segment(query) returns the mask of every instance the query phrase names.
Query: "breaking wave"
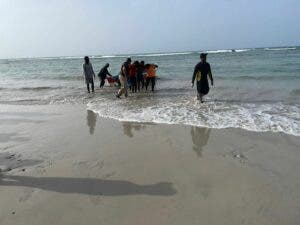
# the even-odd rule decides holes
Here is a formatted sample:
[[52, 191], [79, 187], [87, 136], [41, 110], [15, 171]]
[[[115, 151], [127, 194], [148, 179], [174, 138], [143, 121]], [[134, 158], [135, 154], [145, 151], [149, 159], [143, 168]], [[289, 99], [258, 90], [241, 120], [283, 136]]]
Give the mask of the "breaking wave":
[[[212, 128], [240, 128], [252, 131], [261, 132], [282, 132], [300, 137], [300, 109], [299, 105], [290, 105], [266, 103], [261, 104], [257, 103], [244, 103], [209, 101], [201, 105], [198, 100], [191, 98], [191, 96], [173, 96], [169, 99], [168, 97], [157, 99], [154, 97], [142, 98], [145, 102], [139, 105], [137, 101], [141, 101], [141, 98], [117, 101], [101, 98], [92, 101], [87, 104], [88, 109], [93, 111], [103, 117], [115, 119], [121, 121], [144, 122], [171, 124], [180, 124]], [[136, 107], [137, 103], [140, 107]]]
[[263, 50], [272, 51], [282, 51], [291, 50], [295, 50], [298, 48], [294, 47], [287, 47], [285, 48], [266, 48]]

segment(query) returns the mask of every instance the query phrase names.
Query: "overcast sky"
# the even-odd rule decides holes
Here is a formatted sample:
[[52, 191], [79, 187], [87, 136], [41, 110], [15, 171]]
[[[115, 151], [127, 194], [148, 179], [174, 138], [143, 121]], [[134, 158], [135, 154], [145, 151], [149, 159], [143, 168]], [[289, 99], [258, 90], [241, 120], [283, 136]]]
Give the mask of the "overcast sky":
[[300, 0], [295, 0], [0, 0], [0, 57], [22, 57], [88, 55], [99, 55], [152, 52], [167, 52], [198, 50], [219, 49], [296, 45], [300, 45]]

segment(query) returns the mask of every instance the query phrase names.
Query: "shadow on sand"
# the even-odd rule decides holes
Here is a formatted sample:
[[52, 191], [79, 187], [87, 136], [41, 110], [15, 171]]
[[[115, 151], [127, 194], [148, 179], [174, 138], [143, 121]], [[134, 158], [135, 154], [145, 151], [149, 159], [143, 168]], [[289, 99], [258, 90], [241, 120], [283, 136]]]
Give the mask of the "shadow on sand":
[[106, 196], [139, 195], [162, 196], [171, 196], [176, 194], [176, 190], [173, 188], [172, 183], [164, 182], [154, 184], [146, 185], [139, 185], [128, 181], [116, 180], [108, 180], [89, 178], [79, 178], [57, 177], [41, 177], [19, 176], [3, 176], [0, 180], [0, 186], [15, 186], [36, 188], [44, 190], [57, 192], [64, 193], [72, 193], [93, 195]]

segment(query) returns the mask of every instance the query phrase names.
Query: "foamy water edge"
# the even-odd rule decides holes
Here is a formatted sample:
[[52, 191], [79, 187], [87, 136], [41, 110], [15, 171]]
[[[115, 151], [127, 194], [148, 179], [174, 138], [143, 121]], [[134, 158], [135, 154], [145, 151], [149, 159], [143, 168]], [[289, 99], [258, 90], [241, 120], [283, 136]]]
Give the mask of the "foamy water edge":
[[[236, 114], [223, 112], [219, 113], [213, 113], [209, 116], [207, 121], [202, 121], [196, 116], [198, 112], [194, 112], [187, 108], [182, 107], [181, 111], [182, 114], [178, 116], [172, 116], [172, 112], [175, 109], [171, 106], [163, 107], [158, 106], [145, 108], [139, 112], [134, 112], [118, 109], [123, 113], [117, 114], [111, 113], [110, 109], [105, 108], [104, 104], [100, 106], [96, 103], [91, 102], [87, 104], [87, 109], [92, 111], [104, 118], [112, 119], [123, 122], [153, 123], [158, 124], [181, 125], [185, 125], [210, 128], [216, 129], [237, 128], [255, 132], [266, 132], [283, 133], [295, 136], [300, 136], [299, 111], [298, 113], [299, 106], [285, 108], [285, 110], [293, 110], [290, 115], [294, 114], [296, 119], [289, 118], [289, 115], [276, 115], [276, 113], [268, 113], [268, 110], [272, 109], [273, 105], [265, 106], [255, 111], [251, 111], [251, 107], [247, 108], [240, 107], [235, 113]], [[113, 107], [114, 110], [119, 110], [115, 107]], [[208, 112], [213, 110], [208, 108]], [[106, 107], [109, 107], [106, 103]]]

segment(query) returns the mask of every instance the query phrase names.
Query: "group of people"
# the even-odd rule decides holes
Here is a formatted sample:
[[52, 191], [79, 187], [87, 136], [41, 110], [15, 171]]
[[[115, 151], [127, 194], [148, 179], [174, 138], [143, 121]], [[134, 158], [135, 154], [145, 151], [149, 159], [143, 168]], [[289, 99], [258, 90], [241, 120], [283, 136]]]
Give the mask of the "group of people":
[[[128, 88], [134, 93], [140, 91], [145, 88], [147, 92], [150, 82], [151, 84], [151, 89], [153, 92], [155, 87], [156, 71], [158, 66], [154, 64], [147, 64], [143, 61], [139, 62], [139, 61], [132, 62], [131, 58], [127, 58], [127, 60], [121, 65], [121, 70], [118, 76], [113, 76], [108, 72], [109, 65], [108, 63], [101, 69], [98, 75], [100, 80], [100, 89], [105, 85], [106, 78], [110, 84], [118, 84], [120, 88], [116, 96], [117, 98], [121, 98], [123, 94], [126, 98], [128, 95]], [[209, 89], [208, 77], [211, 82], [211, 86], [214, 86], [213, 79], [210, 64], [206, 61], [207, 57], [207, 53], [201, 53], [200, 56], [200, 61], [195, 67], [192, 79], [192, 87], [194, 87], [195, 80], [197, 85], [198, 98], [202, 104], [203, 100], [203, 96], [208, 95]], [[86, 56], [84, 59], [83, 69], [87, 86], [88, 93], [90, 93], [90, 85], [91, 83], [92, 92], [94, 92], [94, 84], [95, 74], [91, 63], [90, 62], [89, 57]]]
[[[116, 97], [120, 98], [123, 94], [126, 98], [128, 95], [128, 89], [132, 91], [132, 93], [138, 92], [144, 89], [147, 91], [151, 82], [151, 89], [153, 92], [155, 87], [156, 71], [158, 66], [154, 64], [147, 64], [143, 61], [139, 62], [139, 61], [132, 62], [131, 58], [127, 58], [127, 60], [122, 64], [121, 69], [119, 75], [115, 76], [111, 75], [108, 70], [109, 66], [108, 62], [100, 71], [98, 75], [100, 82], [100, 88], [104, 87], [106, 80], [108, 81], [111, 86], [117, 84], [120, 88], [116, 96]], [[94, 72], [93, 67], [88, 56], [84, 57], [83, 70], [88, 93], [90, 93], [90, 84], [91, 86], [92, 92], [94, 92], [94, 80], [96, 76]]]
[[155, 86], [156, 70], [158, 66], [154, 64], [146, 64], [146, 66], [144, 61], [140, 62], [136, 61], [132, 64], [131, 58], [127, 58], [126, 62], [123, 63], [120, 73], [119, 78], [120, 85], [121, 87], [116, 96], [116, 97], [120, 98], [124, 93], [125, 98], [126, 97], [128, 96], [128, 88], [134, 93], [138, 91], [140, 91], [145, 88], [147, 92], [148, 88], [148, 87], [151, 81], [151, 90], [154, 91]]

